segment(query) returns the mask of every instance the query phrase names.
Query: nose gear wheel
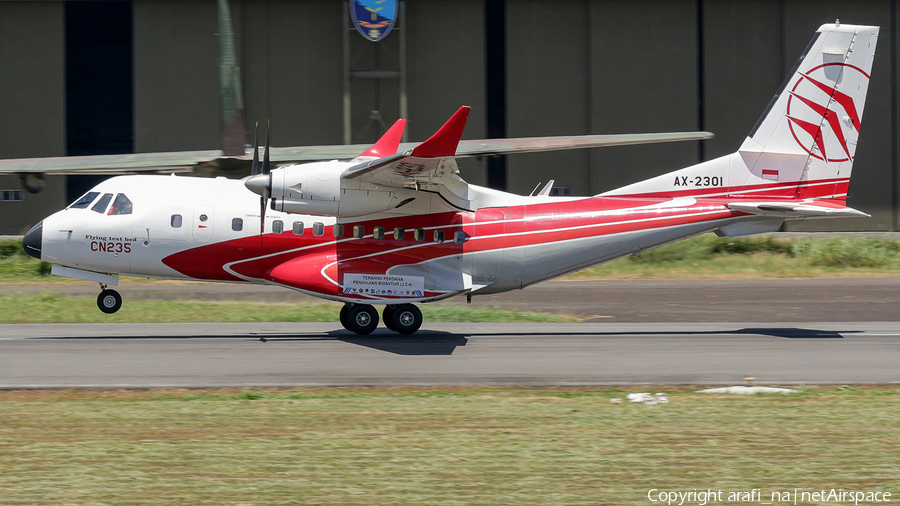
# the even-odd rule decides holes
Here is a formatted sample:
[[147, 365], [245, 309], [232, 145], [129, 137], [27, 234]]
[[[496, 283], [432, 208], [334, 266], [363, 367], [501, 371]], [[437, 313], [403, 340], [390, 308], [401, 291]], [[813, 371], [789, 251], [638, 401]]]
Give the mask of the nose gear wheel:
[[117, 291], [110, 289], [105, 289], [98, 295], [97, 302], [98, 307], [103, 313], [110, 314], [117, 312], [122, 306], [122, 297]]

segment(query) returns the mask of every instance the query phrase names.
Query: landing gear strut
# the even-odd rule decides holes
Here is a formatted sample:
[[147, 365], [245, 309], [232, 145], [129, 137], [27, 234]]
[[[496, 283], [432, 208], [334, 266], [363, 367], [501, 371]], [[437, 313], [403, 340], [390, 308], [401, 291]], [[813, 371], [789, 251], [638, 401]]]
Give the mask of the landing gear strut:
[[382, 320], [387, 328], [393, 331], [398, 331], [393, 325], [393, 314], [395, 305], [386, 305], [382, 313]]
[[110, 314], [117, 312], [121, 308], [123, 299], [121, 295], [116, 291], [108, 288], [104, 285], [101, 284], [102, 292], [98, 295], [97, 302], [98, 307], [103, 313]]

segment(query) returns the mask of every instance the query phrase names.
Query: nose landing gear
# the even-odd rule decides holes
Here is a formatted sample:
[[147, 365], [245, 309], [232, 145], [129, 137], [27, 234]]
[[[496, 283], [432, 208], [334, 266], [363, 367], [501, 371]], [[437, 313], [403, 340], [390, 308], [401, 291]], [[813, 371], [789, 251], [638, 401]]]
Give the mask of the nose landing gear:
[[[423, 322], [422, 312], [414, 304], [385, 305], [382, 315], [385, 326], [389, 329], [404, 335], [410, 335], [417, 331]], [[344, 328], [360, 335], [366, 335], [374, 331], [378, 324], [378, 314], [372, 305], [365, 304], [345, 304], [340, 313], [340, 321]]]
[[121, 308], [123, 299], [121, 295], [116, 290], [108, 289], [106, 284], [101, 284], [101, 292], [97, 298], [97, 304], [99, 309], [106, 314], [111, 314], [116, 312]]

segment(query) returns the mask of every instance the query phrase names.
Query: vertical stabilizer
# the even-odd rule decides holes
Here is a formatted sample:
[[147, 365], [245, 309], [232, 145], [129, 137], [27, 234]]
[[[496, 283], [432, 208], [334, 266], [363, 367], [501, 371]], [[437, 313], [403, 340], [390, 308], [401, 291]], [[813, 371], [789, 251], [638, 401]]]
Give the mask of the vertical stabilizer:
[[828, 24], [820, 28], [759, 121], [738, 151], [749, 170], [743, 185], [767, 181], [797, 181], [796, 197], [845, 198], [855, 155], [878, 33], [878, 27]]
[[878, 27], [835, 24], [822, 25], [738, 151], [729, 155], [609, 192], [602, 195], [670, 197], [729, 197], [810, 199], [845, 199], [863, 118], [863, 112], [878, 34]]

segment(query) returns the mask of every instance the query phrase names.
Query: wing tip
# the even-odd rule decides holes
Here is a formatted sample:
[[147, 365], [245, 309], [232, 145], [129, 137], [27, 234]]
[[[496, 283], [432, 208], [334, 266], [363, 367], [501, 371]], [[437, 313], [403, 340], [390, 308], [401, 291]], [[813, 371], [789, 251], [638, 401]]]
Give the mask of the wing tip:
[[382, 158], [396, 154], [399, 148], [407, 119], [398, 119], [382, 136], [374, 145], [358, 156], [361, 157], [367, 157]]
[[470, 106], [462, 106], [448, 119], [440, 129], [428, 139], [417, 146], [412, 151], [411, 156], [423, 158], [438, 158], [455, 156], [457, 148], [471, 108]]

